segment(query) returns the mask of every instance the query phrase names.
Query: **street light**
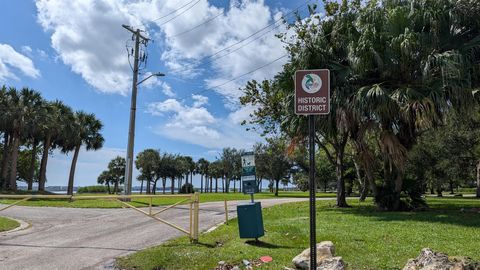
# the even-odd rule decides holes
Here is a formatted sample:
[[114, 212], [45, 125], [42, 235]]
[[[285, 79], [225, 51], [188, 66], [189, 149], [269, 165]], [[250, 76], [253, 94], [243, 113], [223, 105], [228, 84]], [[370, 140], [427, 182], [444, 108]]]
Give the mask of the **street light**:
[[159, 77], [165, 76], [165, 74], [159, 72], [157, 73], [153, 73], [148, 76], [139, 82], [138, 81], [137, 86], [144, 82], [150, 78], [154, 76]]
[[132, 93], [131, 106], [129, 127], [128, 140], [127, 153], [125, 175], [125, 186], [124, 195], [131, 195], [132, 183], [133, 161], [134, 144], [135, 128], [136, 102], [137, 90], [138, 85], [144, 82], [150, 78], [154, 76], [158, 77], [165, 76], [165, 74], [158, 72], [157, 73], [153, 73], [148, 76], [142, 80], [140, 82], [136, 83], [137, 78], [134, 75], [134, 81], [132, 85]]

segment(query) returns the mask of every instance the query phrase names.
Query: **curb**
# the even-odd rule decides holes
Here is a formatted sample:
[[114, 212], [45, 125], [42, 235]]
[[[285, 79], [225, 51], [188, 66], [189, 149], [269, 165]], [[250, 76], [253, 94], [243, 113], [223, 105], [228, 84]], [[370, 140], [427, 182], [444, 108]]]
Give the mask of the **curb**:
[[2, 236], [6, 236], [7, 235], [18, 231], [27, 229], [31, 227], [31, 224], [25, 221], [10, 217], [6, 217], [8, 218], [17, 221], [21, 225], [11, 230], [0, 232], [1, 237]]

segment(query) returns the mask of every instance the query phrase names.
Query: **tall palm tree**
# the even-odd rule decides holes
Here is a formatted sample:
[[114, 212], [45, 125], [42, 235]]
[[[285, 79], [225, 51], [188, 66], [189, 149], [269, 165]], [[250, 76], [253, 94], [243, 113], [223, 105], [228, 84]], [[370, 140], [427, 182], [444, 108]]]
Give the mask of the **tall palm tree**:
[[68, 195], [73, 195], [74, 180], [75, 170], [81, 146], [84, 146], [87, 151], [100, 149], [103, 145], [104, 139], [100, 132], [103, 126], [100, 120], [96, 119], [95, 115], [86, 113], [82, 111], [77, 111], [74, 115], [74, 121], [72, 131], [67, 137], [62, 151], [68, 151], [73, 149], [74, 153], [72, 160], [69, 177], [67, 192]]
[[189, 169], [189, 165], [187, 160], [185, 156], [177, 156], [176, 161], [176, 167], [177, 177], [175, 177], [179, 180], [178, 183], [178, 190], [180, 191], [181, 188], [183, 183], [182, 182], [183, 177], [184, 177], [185, 175], [188, 180]]
[[[186, 155], [185, 160], [188, 166], [188, 174], [190, 174], [190, 183], [194, 184], [193, 183], [193, 175], [195, 174], [196, 170], [196, 164], [190, 156], [187, 156]], [[186, 183], [189, 183], [188, 179], [188, 175], [187, 174]]]
[[18, 156], [22, 138], [32, 119], [33, 119], [37, 109], [42, 102], [41, 94], [31, 89], [24, 88], [19, 92], [12, 88], [9, 92], [11, 99], [11, 108], [10, 112], [12, 116], [13, 123], [12, 138], [10, 161], [10, 167], [9, 186], [11, 190], [16, 191], [17, 168]]
[[[210, 164], [210, 171], [211, 179], [214, 178], [215, 180], [215, 193], [218, 193], [218, 178], [221, 178], [223, 175], [223, 173], [221, 161], [217, 160]], [[212, 192], [212, 185], [210, 188], [210, 192]]]
[[3, 134], [3, 144], [2, 161], [0, 171], [0, 179], [1, 189], [6, 189], [7, 185], [8, 168], [9, 160], [10, 148], [12, 136], [11, 135], [12, 129], [11, 110], [11, 106], [9, 90], [4, 84], [0, 89], [0, 112], [1, 110], [0, 119], [0, 129]]
[[28, 190], [31, 191], [33, 187], [33, 180], [35, 175], [37, 159], [38, 159], [38, 148], [42, 139], [42, 135], [41, 130], [44, 123], [44, 119], [46, 118], [45, 101], [43, 101], [37, 107], [33, 116], [28, 123], [27, 134], [27, 138], [31, 147], [30, 166], [27, 181], [28, 186]]
[[[197, 162], [197, 170], [201, 177], [201, 187], [200, 192], [204, 192], [204, 184], [203, 182], [204, 176], [208, 174], [209, 161], [203, 158], [200, 158]], [[206, 190], [206, 185], [205, 187], [205, 192]]]
[[166, 190], [166, 186], [167, 178], [172, 177], [175, 173], [172, 172], [175, 170], [174, 166], [175, 160], [174, 156], [172, 154], [164, 153], [161, 157], [160, 162], [158, 167], [157, 165], [156, 177], [162, 180], [162, 193], [165, 194]]
[[109, 171], [107, 170], [105, 170], [98, 176], [97, 181], [98, 184], [106, 185], [107, 186], [108, 194], [111, 194], [110, 185], [110, 184], [112, 181], [112, 177]]
[[54, 147], [62, 144], [66, 142], [66, 136], [71, 133], [72, 123], [74, 123], [72, 110], [62, 102], [57, 100], [57, 101], [47, 103], [45, 108], [47, 113], [44, 126], [42, 128], [43, 138], [43, 150], [40, 168], [39, 184], [38, 189], [40, 191], [45, 191], [46, 175], [46, 170], [48, 161], [49, 151]]

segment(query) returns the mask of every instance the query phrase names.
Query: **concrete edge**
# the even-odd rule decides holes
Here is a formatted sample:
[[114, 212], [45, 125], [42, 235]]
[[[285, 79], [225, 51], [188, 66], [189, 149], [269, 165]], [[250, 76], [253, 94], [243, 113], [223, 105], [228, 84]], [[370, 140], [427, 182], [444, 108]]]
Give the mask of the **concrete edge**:
[[[213, 226], [202, 232], [200, 233], [202, 234], [206, 234], [210, 233], [214, 231], [222, 225], [229, 225], [225, 222], [221, 222]], [[231, 220], [230, 218], [229, 220]]]
[[4, 236], [5, 235], [13, 233], [21, 230], [25, 230], [31, 227], [31, 224], [25, 221], [18, 219], [10, 217], [5, 216], [5, 217], [16, 221], [21, 225], [11, 230], [7, 231], [0, 232], [0, 235]]

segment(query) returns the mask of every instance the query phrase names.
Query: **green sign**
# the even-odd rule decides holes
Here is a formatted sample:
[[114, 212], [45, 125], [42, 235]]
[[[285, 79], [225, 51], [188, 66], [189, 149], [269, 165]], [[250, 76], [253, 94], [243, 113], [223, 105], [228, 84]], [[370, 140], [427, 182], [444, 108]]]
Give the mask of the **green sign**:
[[256, 173], [256, 171], [255, 166], [249, 166], [247, 167], [243, 167], [242, 170], [242, 176], [246, 176], [255, 175]]

